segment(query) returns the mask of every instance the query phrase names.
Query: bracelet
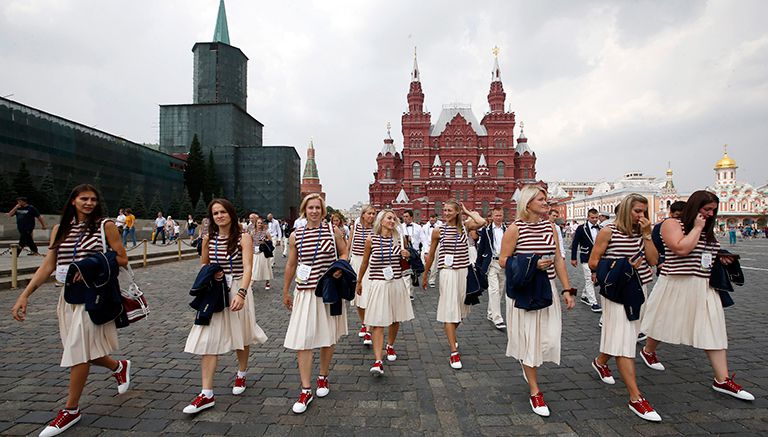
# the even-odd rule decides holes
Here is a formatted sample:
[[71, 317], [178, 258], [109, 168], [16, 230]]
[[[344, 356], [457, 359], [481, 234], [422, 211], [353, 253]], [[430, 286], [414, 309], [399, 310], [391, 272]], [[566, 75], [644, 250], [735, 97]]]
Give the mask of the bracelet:
[[563, 294], [567, 292], [572, 296], [576, 296], [577, 292], [577, 289], [575, 288], [569, 288], [567, 289], [563, 289], [561, 292], [561, 294]]
[[649, 241], [652, 241], [652, 235], [643, 235], [642, 238]]
[[242, 298], [245, 299], [246, 295], [246, 290], [243, 288], [241, 288], [237, 290], [237, 295]]

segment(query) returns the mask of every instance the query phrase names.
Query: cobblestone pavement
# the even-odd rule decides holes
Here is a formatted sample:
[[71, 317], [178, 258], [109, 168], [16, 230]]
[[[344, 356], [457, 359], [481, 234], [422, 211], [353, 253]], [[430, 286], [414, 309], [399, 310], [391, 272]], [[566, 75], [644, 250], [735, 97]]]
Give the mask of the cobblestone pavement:
[[[81, 401], [84, 417], [67, 435], [322, 435], [520, 435], [524, 434], [571, 435], [683, 435], [737, 433], [744, 436], [768, 434], [768, 339], [765, 320], [768, 307], [763, 292], [768, 285], [768, 241], [757, 240], [741, 243], [732, 250], [742, 255], [748, 284], [734, 292], [735, 306], [726, 310], [731, 371], [738, 373], [738, 380], [758, 398], [746, 403], [710, 390], [711, 370], [703, 352], [688, 347], [663, 345], [658, 352], [668, 371], [656, 373], [637, 361], [639, 386], [663, 417], [662, 424], [645, 423], [626, 409], [627, 394], [621, 382], [609, 387], [598, 381], [589, 365], [599, 346], [598, 317], [583, 304], [564, 315], [562, 365], [545, 364], [540, 372], [542, 388], [553, 414], [547, 419], [534, 415], [528, 406], [527, 389], [518, 364], [505, 356], [506, 334], [495, 329], [485, 318], [485, 298], [458, 331], [464, 369], [456, 372], [448, 366], [448, 348], [441, 326], [435, 320], [437, 290], [417, 291], [414, 306], [417, 319], [403, 325], [397, 344], [398, 361], [386, 364], [386, 377], [375, 379], [368, 374], [373, 352], [361, 345], [356, 334], [358, 319], [350, 312], [350, 333], [338, 346], [331, 371], [331, 394], [315, 401], [304, 415], [295, 415], [289, 410], [298, 394], [298, 374], [293, 353], [281, 346], [289, 315], [280, 302], [280, 285], [266, 292], [261, 284], [256, 290], [258, 322], [270, 337], [266, 344], [252, 351], [248, 390], [239, 397], [232, 396], [230, 386], [236, 369], [234, 353], [221, 359], [216, 380], [217, 406], [191, 418], [180, 411], [199, 391], [199, 361], [181, 351], [193, 319], [187, 291], [199, 265], [193, 260], [137, 270], [153, 309], [152, 317], [120, 332], [120, 357], [130, 357], [134, 364], [133, 387], [126, 395], [117, 396], [114, 381], [104, 369], [94, 368]], [[36, 434], [64, 403], [69, 373], [58, 366], [61, 353], [55, 311], [58, 290], [47, 284], [32, 297], [27, 323], [18, 324], [8, 315], [17, 292], [0, 291], [0, 435]], [[279, 257], [275, 269], [280, 280], [285, 259]], [[583, 284], [573, 268], [570, 273], [576, 286]]]

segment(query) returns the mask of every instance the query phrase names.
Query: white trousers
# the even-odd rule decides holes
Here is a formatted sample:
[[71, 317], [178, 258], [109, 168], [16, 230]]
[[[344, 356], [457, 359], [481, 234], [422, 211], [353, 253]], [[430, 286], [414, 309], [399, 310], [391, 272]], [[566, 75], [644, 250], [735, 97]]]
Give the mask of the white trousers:
[[[428, 284], [434, 284], [436, 283], [437, 273], [438, 272], [437, 267], [437, 261], [433, 262], [433, 263], [429, 272], [428, 279]], [[422, 251], [421, 255], [422, 257], [422, 261], [426, 267], [426, 257], [429, 253], [427, 249], [427, 251]], [[437, 252], [436, 251], [435, 256], [437, 256]]]
[[594, 285], [592, 281], [592, 273], [587, 263], [580, 264], [584, 276], [585, 284], [584, 294], [592, 305], [599, 303], [596, 298]]
[[289, 239], [288, 237], [284, 237], [283, 240], [283, 246], [282, 253], [284, 257], [287, 256], [288, 247]]
[[506, 281], [505, 272], [500, 266], [498, 260], [492, 258], [488, 271], [488, 303], [487, 316], [496, 324], [504, 321], [501, 312], [501, 302], [502, 298], [505, 294], [505, 285]]

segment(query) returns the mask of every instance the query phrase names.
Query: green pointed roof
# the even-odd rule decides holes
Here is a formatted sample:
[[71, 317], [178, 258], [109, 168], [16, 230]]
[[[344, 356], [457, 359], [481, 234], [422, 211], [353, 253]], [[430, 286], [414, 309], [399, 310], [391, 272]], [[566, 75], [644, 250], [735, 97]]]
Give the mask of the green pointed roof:
[[213, 42], [221, 42], [230, 45], [230, 41], [229, 37], [227, 21], [224, 0], [220, 0], [220, 2], [215, 30], [213, 38]]
[[319, 177], [314, 155], [313, 141], [311, 139], [307, 152], [307, 159], [303, 175], [303, 179], [319, 179]]

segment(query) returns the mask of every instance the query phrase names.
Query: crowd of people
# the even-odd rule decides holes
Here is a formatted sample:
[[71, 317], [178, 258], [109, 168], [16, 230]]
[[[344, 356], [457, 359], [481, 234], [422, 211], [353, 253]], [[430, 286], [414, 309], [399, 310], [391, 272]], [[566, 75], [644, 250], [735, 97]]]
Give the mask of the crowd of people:
[[[580, 301], [600, 315], [601, 334], [594, 344], [594, 360], [584, 363], [601, 383], [616, 384], [609, 364], [612, 357], [627, 389], [629, 411], [648, 421], [662, 420], [638, 387], [635, 366], [637, 344], [645, 338], [639, 354], [643, 363], [655, 371], [667, 371], [658, 354], [662, 344], [681, 344], [705, 351], [713, 370], [712, 390], [744, 400], [754, 400], [729, 374], [727, 355], [728, 340], [723, 309], [724, 296], [709, 283], [713, 269], [735, 265], [738, 257], [720, 249], [715, 229], [719, 200], [712, 192], [696, 191], [687, 202], [673, 205], [671, 216], [654, 226], [649, 217], [648, 199], [636, 193], [626, 196], [610, 217], [590, 209], [585, 223], [575, 227], [567, 241], [542, 187], [533, 185], [521, 188], [515, 220], [506, 224], [503, 210], [495, 207], [486, 217], [451, 199], [442, 204], [440, 217], [433, 213], [423, 225], [416, 222], [412, 211], [378, 210], [366, 205], [357, 221], [346, 223], [341, 215], [328, 216], [325, 201], [319, 194], [309, 194], [301, 201], [299, 218], [293, 225], [253, 213], [241, 223], [231, 201], [213, 198], [200, 225], [188, 216], [187, 236], [198, 244], [202, 264], [190, 292], [196, 312], [183, 351], [200, 357], [201, 391], [182, 411], [191, 415], [215, 406], [214, 381], [219, 356], [235, 352], [238, 365], [232, 379], [232, 395], [246, 392], [250, 347], [265, 343], [267, 335], [257, 322], [253, 286], [263, 282], [265, 290], [270, 290], [275, 254], [287, 257], [282, 287], [282, 303], [291, 315], [285, 331], [284, 348], [295, 351], [300, 389], [291, 411], [301, 415], [315, 399], [327, 396], [331, 390], [331, 369], [336, 344], [348, 333], [348, 304], [355, 308], [360, 322], [359, 340], [372, 348], [370, 374], [379, 378], [385, 375], [385, 363], [398, 360], [395, 348], [400, 325], [414, 318], [413, 295], [415, 286], [439, 288], [435, 320], [442, 324], [446, 340], [445, 363], [455, 370], [463, 369], [457, 336], [472, 307], [480, 303], [476, 289], [487, 289], [486, 319], [497, 329], [507, 332], [506, 355], [520, 364], [532, 412], [541, 416], [551, 415], [542, 390], [539, 369], [544, 362], [560, 363], [563, 336], [562, 319]], [[49, 249], [41, 265], [10, 311], [17, 321], [25, 320], [30, 296], [53, 274], [62, 286], [57, 311], [63, 348], [61, 366], [71, 369], [67, 404], [40, 434], [44, 437], [60, 434], [80, 420], [79, 400], [92, 364], [110, 369], [120, 395], [131, 387], [132, 361], [112, 359], [118, 345], [116, 321], [99, 319], [90, 299], [75, 292], [86, 277], [82, 266], [106, 251], [118, 266], [128, 265], [125, 243], [136, 220], [127, 208], [115, 221], [104, 218], [97, 188], [82, 184], [71, 192], [59, 224], [52, 229]], [[178, 239], [179, 225], [158, 212], [154, 241], [168, 229]], [[580, 298], [571, 284], [567, 269], [567, 258], [586, 282]], [[314, 368], [314, 351], [320, 356], [317, 373]], [[506, 321], [500, 305], [504, 296]], [[424, 273], [414, 267], [421, 261]]]

